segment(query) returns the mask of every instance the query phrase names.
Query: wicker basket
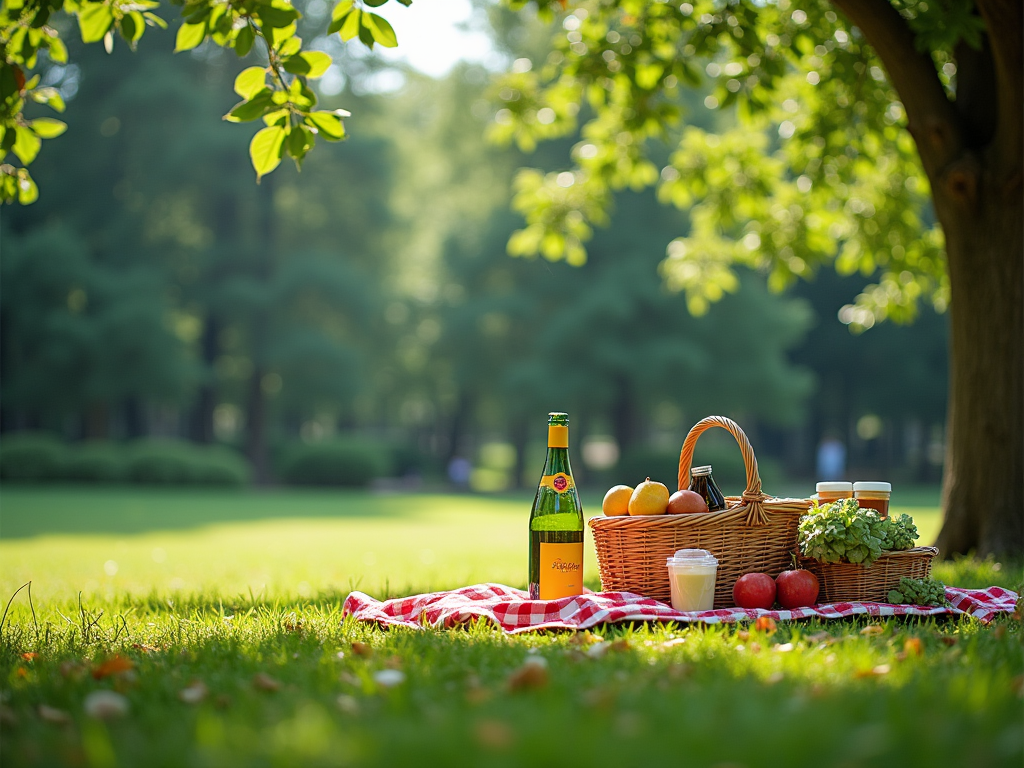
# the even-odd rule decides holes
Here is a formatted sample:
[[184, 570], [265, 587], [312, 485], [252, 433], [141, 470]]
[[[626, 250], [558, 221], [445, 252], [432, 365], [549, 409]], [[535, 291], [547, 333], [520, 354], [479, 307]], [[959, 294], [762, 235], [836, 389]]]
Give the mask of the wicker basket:
[[924, 579], [930, 576], [932, 559], [939, 551], [933, 547], [917, 547], [902, 551], [886, 551], [869, 566], [847, 563], [823, 563], [810, 558], [801, 557], [801, 566], [813, 572], [818, 577], [821, 589], [818, 602], [888, 602], [888, 592], [897, 588], [902, 577]]
[[727, 497], [727, 510], [696, 514], [644, 516], [594, 516], [589, 522], [594, 537], [603, 590], [628, 591], [666, 602], [671, 599], [666, 560], [679, 549], [696, 548], [711, 551], [719, 561], [714, 602], [714, 608], [731, 607], [733, 584], [742, 574], [761, 571], [774, 577], [791, 566], [792, 554], [796, 549], [797, 520], [811, 507], [811, 499], [775, 499], [762, 493], [756, 459], [747, 437], [736, 423], [726, 417], [712, 416], [702, 420], [690, 430], [683, 444], [680, 456], [678, 483], [680, 489], [689, 488], [691, 462], [697, 437], [712, 427], [720, 427], [730, 432], [739, 444], [746, 468], [746, 489], [741, 497]]

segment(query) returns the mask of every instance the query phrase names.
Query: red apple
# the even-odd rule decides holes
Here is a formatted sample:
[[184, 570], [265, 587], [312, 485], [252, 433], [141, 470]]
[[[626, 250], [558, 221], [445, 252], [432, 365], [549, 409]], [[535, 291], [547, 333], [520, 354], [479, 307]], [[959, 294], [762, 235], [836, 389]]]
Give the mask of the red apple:
[[807, 570], [800, 569], [781, 572], [776, 580], [778, 602], [786, 609], [810, 606], [816, 602], [819, 592], [819, 581], [813, 573]]
[[702, 496], [694, 491], [686, 490], [678, 490], [670, 496], [666, 513], [671, 514], [704, 513], [708, 512], [708, 507], [706, 502]]
[[776, 583], [769, 575], [762, 573], [749, 573], [740, 577], [735, 584], [733, 590], [733, 600], [736, 605], [743, 608], [757, 608], [770, 609], [775, 601], [776, 591]]

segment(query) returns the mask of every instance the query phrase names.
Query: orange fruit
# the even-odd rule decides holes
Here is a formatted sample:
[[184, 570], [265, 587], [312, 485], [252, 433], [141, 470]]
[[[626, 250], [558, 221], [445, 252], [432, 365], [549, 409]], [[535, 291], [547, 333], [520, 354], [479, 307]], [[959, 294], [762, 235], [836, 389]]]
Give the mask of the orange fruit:
[[629, 514], [628, 507], [629, 501], [634, 489], [625, 485], [616, 485], [608, 490], [604, 497], [602, 504], [602, 512], [607, 516], [620, 516]]
[[670, 496], [668, 489], [665, 485], [648, 478], [635, 488], [628, 503], [628, 510], [630, 515], [660, 515], [666, 512]]

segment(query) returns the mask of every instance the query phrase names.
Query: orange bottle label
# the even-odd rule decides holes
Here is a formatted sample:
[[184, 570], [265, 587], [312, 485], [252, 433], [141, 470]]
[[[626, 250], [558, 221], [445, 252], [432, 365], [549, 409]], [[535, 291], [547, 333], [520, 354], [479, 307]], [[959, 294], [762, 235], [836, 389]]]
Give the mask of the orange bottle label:
[[583, 591], [583, 543], [550, 543], [540, 542], [540, 565], [539, 582], [540, 600], [547, 600], [580, 595]]
[[568, 448], [568, 426], [560, 425], [548, 425], [548, 448]]
[[573, 479], [570, 475], [563, 473], [558, 473], [554, 475], [546, 475], [541, 478], [540, 487], [546, 487], [551, 488], [559, 493], [563, 493], [574, 487], [574, 483]]

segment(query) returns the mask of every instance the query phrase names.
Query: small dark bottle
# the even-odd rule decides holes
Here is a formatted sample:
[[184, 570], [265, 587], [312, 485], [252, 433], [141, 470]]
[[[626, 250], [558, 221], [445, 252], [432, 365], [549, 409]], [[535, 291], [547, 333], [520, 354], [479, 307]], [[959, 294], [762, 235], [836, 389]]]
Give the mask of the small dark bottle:
[[691, 469], [691, 483], [688, 489], [699, 494], [705, 499], [709, 511], [717, 511], [727, 509], [724, 496], [712, 477], [712, 466], [695, 467]]

